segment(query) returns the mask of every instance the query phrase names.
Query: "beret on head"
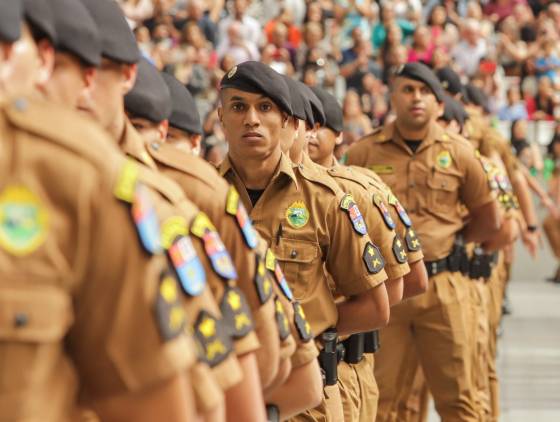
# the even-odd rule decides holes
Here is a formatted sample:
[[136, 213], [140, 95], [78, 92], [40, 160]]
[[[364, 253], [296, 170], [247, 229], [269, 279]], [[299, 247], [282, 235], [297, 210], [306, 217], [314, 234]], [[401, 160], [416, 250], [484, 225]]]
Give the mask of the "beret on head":
[[317, 123], [321, 126], [325, 126], [326, 119], [322, 103], [321, 101], [309, 86], [300, 81], [296, 81], [296, 82], [300, 89], [303, 96], [306, 100], [311, 106], [311, 115], [307, 116], [307, 120], [310, 125], [313, 126]]
[[203, 134], [200, 116], [194, 99], [186, 87], [182, 83], [169, 73], [162, 72], [161, 75], [168, 88], [171, 99], [171, 114], [168, 120], [170, 126], [192, 134]]
[[465, 96], [466, 102], [483, 108], [485, 112], [489, 112], [488, 103], [488, 99], [485, 93], [479, 88], [471, 84], [467, 84], [465, 87]]
[[[23, 0], [24, 14], [28, 22], [45, 34], [53, 43], [56, 42], [56, 35], [54, 18], [54, 14], [50, 6], [46, 0]], [[2, 0], [6, 2], [10, 2], [13, 0]]]
[[102, 56], [114, 61], [127, 64], [133, 64], [138, 62], [140, 58], [140, 53], [134, 35], [131, 30], [119, 5], [115, 0], [81, 0], [88, 10], [96, 23], [101, 38]]
[[15, 42], [21, 35], [21, 25], [23, 18], [23, 6], [21, 0], [11, 0], [7, 1], [0, 1], [0, 40], [7, 42]]
[[444, 112], [441, 118], [447, 122], [456, 121], [462, 128], [468, 115], [467, 114], [462, 104], [449, 95], [444, 94]]
[[124, 98], [126, 111], [135, 117], [141, 117], [155, 123], [168, 119], [171, 113], [171, 97], [166, 83], [158, 70], [150, 63], [146, 59], [142, 58], [138, 64], [138, 75], [134, 87]]
[[55, 29], [57, 36], [56, 45], [57, 49], [71, 53], [90, 66], [98, 66], [101, 61], [101, 41], [97, 26], [87, 9], [79, 0], [48, 0], [54, 16]]
[[312, 113], [311, 106], [306, 100], [300, 91], [298, 86], [295, 80], [288, 76], [282, 74], [282, 76], [288, 87], [290, 98], [290, 103], [292, 111], [293, 116], [300, 120], [306, 120], [308, 115]]
[[253, 61], [246, 61], [230, 69], [226, 75], [221, 79], [221, 89], [234, 88], [242, 91], [261, 94], [269, 98], [282, 110], [290, 115], [294, 115], [291, 108], [291, 100], [287, 84], [281, 74], [280, 74], [264, 63]]
[[448, 66], [437, 70], [436, 74], [443, 88], [452, 95], [455, 95], [463, 92], [463, 87], [459, 76], [453, 69]]
[[443, 89], [437, 77], [431, 69], [422, 63], [415, 62], [413, 63], [408, 63], [397, 69], [394, 76], [415, 80], [423, 83], [427, 85], [433, 93], [438, 101], [439, 102], [443, 102]]
[[326, 119], [325, 126], [330, 129], [337, 133], [341, 133], [343, 130], [343, 115], [342, 108], [335, 97], [322, 88], [312, 87], [312, 91], [314, 92], [321, 102], [324, 113]]

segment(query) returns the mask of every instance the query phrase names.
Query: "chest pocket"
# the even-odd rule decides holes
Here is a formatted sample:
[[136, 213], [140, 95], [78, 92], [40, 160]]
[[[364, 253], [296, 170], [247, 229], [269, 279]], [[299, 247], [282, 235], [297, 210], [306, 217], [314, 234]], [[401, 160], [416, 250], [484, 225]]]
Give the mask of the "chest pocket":
[[317, 283], [321, 282], [320, 271], [321, 267], [320, 258], [320, 247], [316, 242], [310, 241], [284, 238], [280, 238], [280, 242], [272, 248], [296, 299], [301, 300], [310, 296], [316, 287]]
[[459, 193], [460, 181], [458, 177], [453, 175], [435, 171], [428, 179], [427, 183], [430, 190], [429, 194], [430, 202], [429, 207], [436, 211], [448, 211], [454, 209], [457, 205]]
[[0, 394], [8, 389], [12, 392], [16, 391], [24, 394], [44, 384], [60, 362], [62, 350], [62, 340], [69, 328], [73, 319], [70, 296], [63, 291], [55, 287], [7, 287], [0, 287], [0, 375]]

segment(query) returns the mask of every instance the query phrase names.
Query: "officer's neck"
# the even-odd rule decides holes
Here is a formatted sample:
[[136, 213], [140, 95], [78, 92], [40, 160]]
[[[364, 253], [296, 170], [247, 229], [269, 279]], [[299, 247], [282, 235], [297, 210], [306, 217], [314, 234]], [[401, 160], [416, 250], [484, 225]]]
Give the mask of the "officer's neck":
[[395, 122], [395, 126], [398, 132], [402, 139], [411, 140], [422, 140], [426, 138], [428, 134], [430, 127], [431, 122], [427, 124], [421, 128], [411, 128], [401, 121], [397, 119]]
[[247, 189], [258, 190], [264, 190], [269, 183], [277, 168], [281, 158], [281, 152], [279, 148], [267, 157], [263, 158], [253, 159], [245, 157], [236, 157], [230, 153], [230, 160], [234, 166], [236, 171], [244, 185]]
[[124, 141], [124, 134], [126, 123], [126, 116], [124, 110], [124, 102], [123, 104], [123, 109], [116, 112], [114, 118], [106, 129], [114, 139], [116, 139], [119, 144]]

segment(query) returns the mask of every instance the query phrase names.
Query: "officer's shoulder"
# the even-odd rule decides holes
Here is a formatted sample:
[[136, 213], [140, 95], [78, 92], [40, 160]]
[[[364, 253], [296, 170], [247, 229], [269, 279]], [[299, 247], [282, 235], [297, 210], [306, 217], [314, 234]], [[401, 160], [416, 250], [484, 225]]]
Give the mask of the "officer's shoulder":
[[471, 155], [473, 154], [475, 150], [471, 142], [461, 135], [450, 131], [445, 131], [442, 138], [447, 141], [460, 153], [467, 153]]
[[302, 164], [298, 165], [295, 170], [302, 176], [302, 178], [309, 182], [315, 186], [319, 186], [329, 191], [333, 194], [336, 195], [341, 192], [339, 187], [334, 179], [328, 174], [327, 169], [316, 164], [312, 162], [309, 162], [304, 165]]
[[352, 182], [363, 189], [367, 191], [369, 184], [369, 180], [366, 176], [356, 171], [350, 166], [336, 166], [327, 170], [328, 174], [332, 177], [336, 179], [341, 179], [346, 180]]
[[352, 146], [356, 145], [357, 146], [364, 146], [368, 144], [374, 143], [381, 142], [386, 140], [383, 131], [383, 127], [379, 126], [372, 130], [371, 132], [354, 142]]
[[104, 166], [111, 157], [118, 157], [116, 148], [111, 141], [108, 134], [97, 124], [90, 119], [73, 110], [45, 101], [20, 97], [5, 106], [4, 111], [7, 120], [16, 127], [31, 134], [48, 140], [97, 166]]

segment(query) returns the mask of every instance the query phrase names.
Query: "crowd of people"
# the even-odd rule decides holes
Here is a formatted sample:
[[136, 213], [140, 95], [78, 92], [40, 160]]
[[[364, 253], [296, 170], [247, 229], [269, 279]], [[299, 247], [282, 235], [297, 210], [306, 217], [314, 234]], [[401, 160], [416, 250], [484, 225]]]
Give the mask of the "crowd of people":
[[[542, 0], [451, 1], [293, 0], [14, 0], [0, 2], [0, 367], [0, 420], [83, 421], [329, 422], [426, 422], [430, 396], [442, 421], [497, 422], [500, 416], [499, 380], [496, 368], [497, 338], [517, 240], [521, 240], [528, 254], [536, 256], [544, 232], [560, 262], [560, 125], [554, 124], [560, 105], [559, 4]], [[527, 128], [536, 121], [554, 126], [545, 160]], [[534, 194], [548, 214], [542, 226]], [[549, 189], [542, 188], [541, 176], [549, 180]], [[560, 284], [560, 266], [552, 281]]]

